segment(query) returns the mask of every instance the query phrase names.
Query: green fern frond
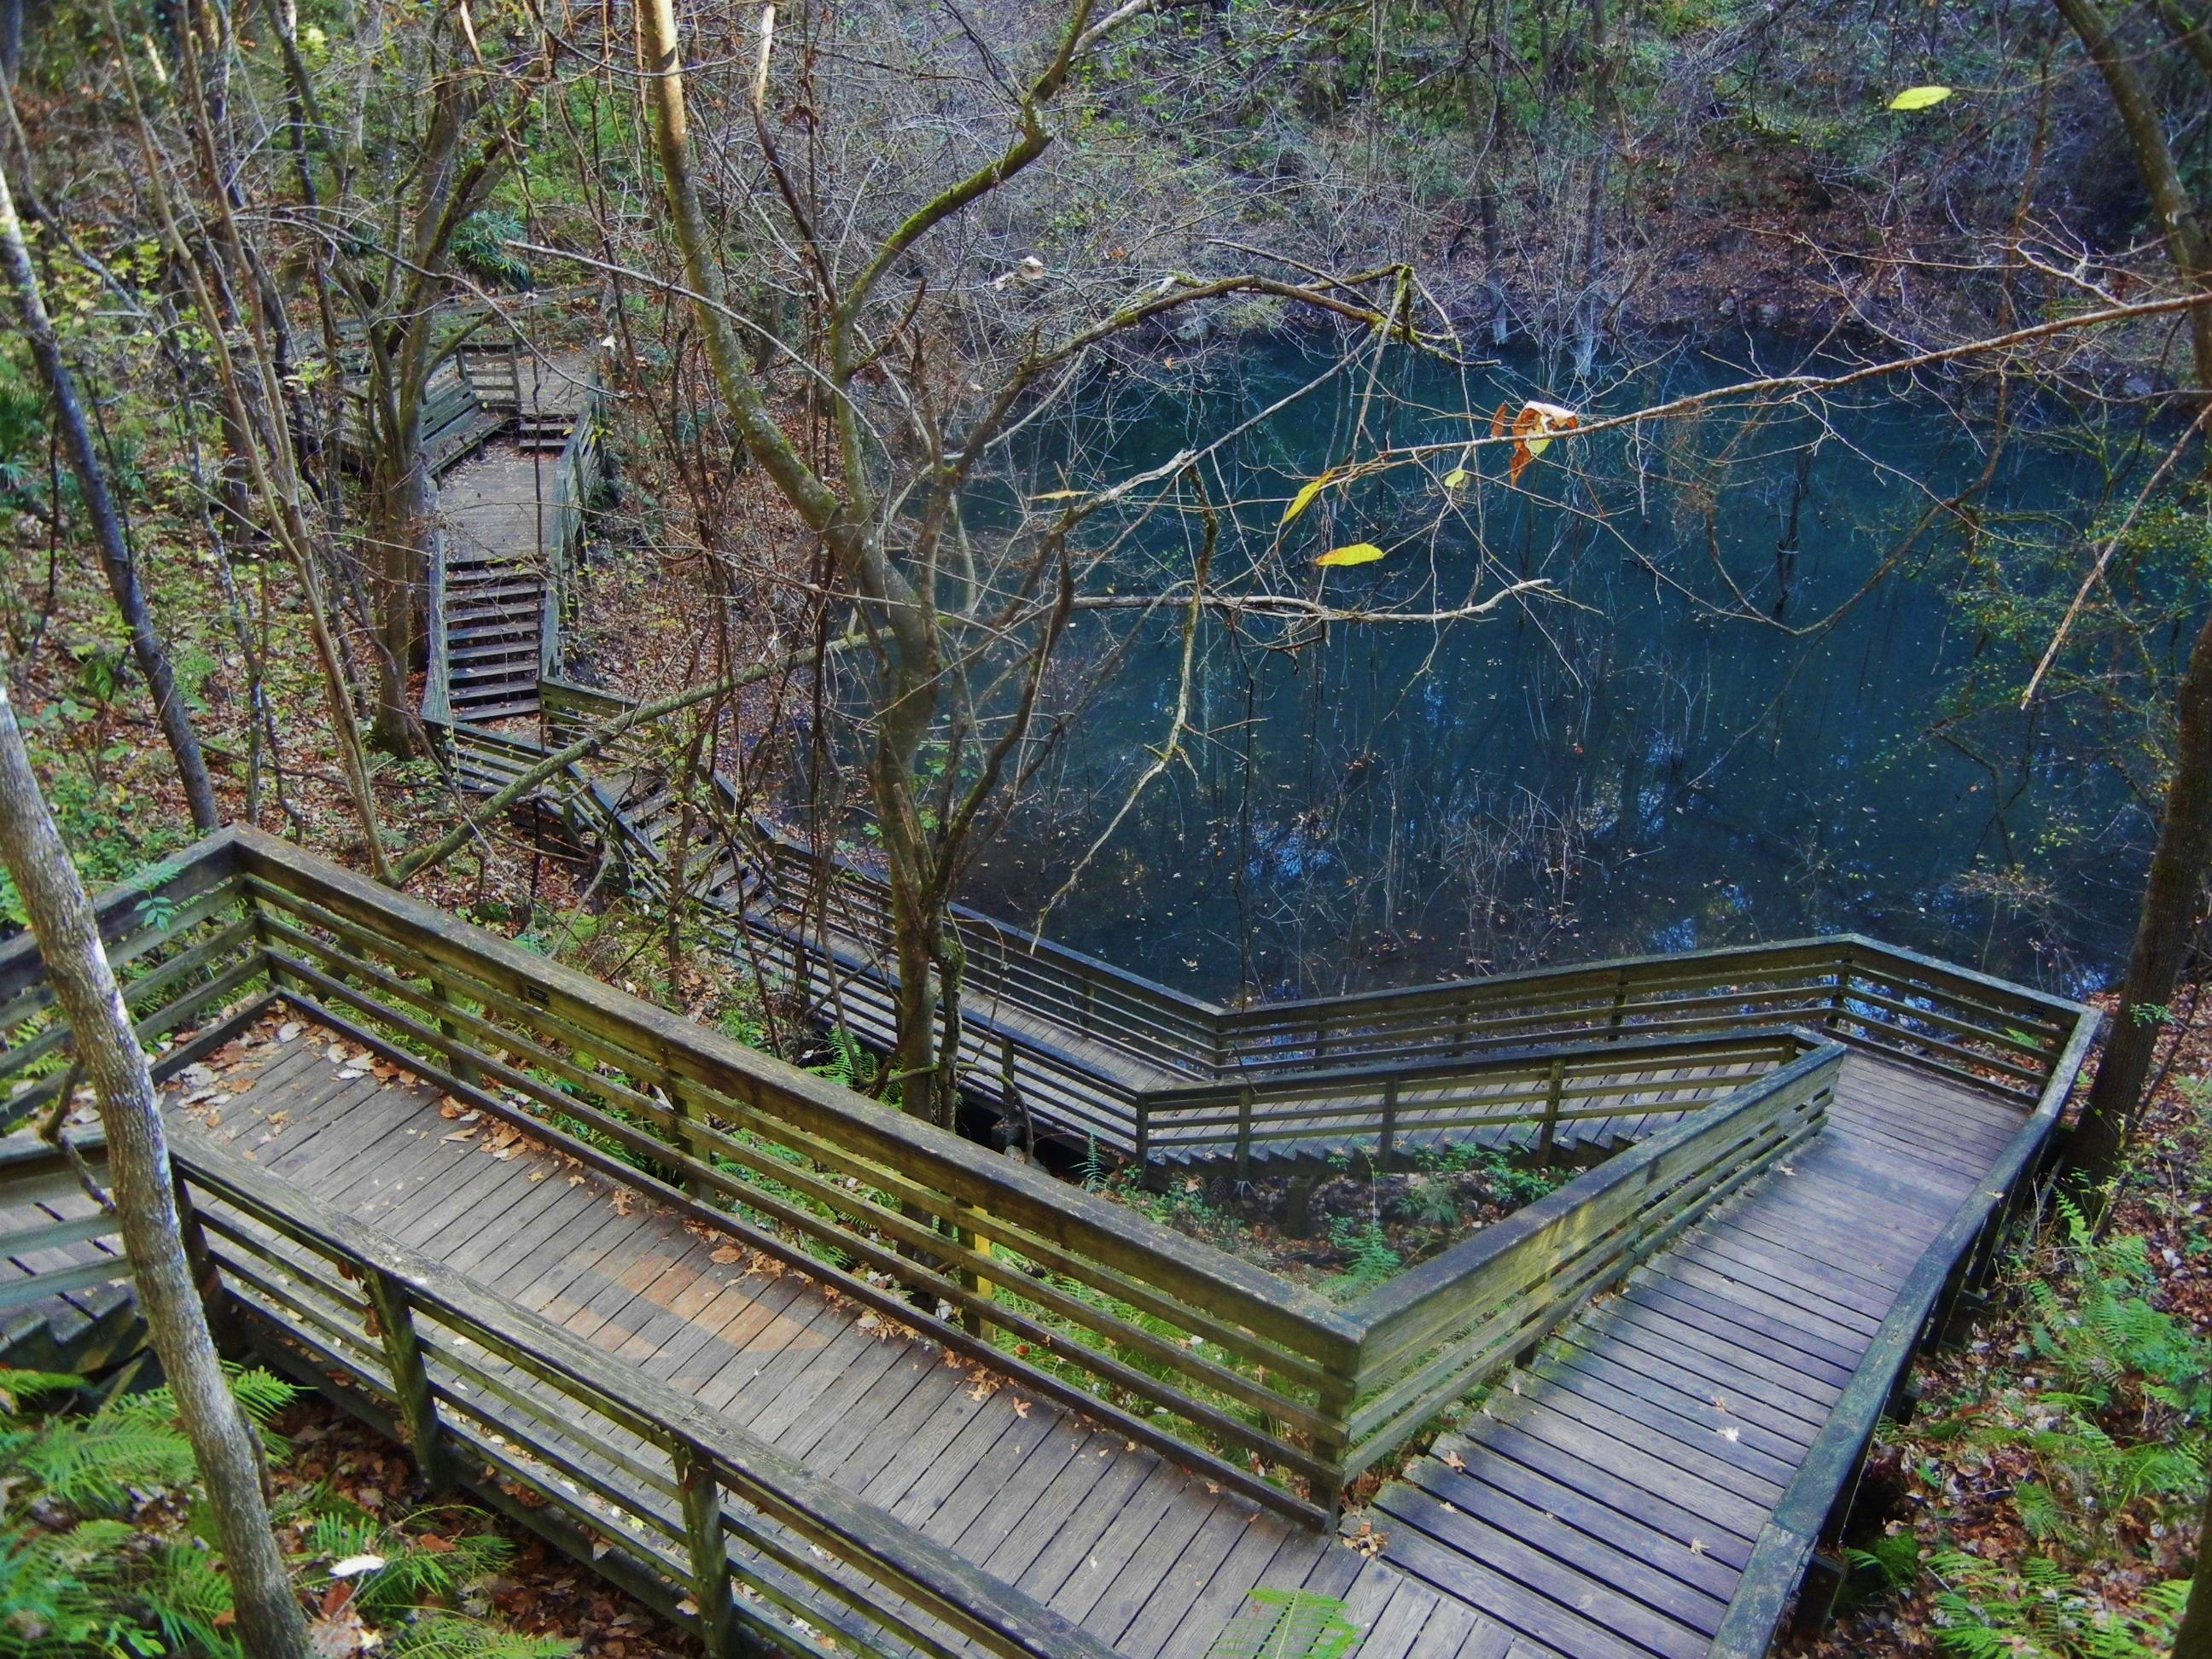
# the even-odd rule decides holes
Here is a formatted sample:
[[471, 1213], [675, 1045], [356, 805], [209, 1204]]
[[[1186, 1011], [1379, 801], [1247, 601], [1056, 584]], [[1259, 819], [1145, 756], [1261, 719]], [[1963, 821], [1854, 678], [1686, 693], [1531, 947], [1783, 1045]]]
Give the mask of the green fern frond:
[[578, 1643], [562, 1638], [526, 1636], [502, 1631], [467, 1618], [440, 1614], [392, 1631], [383, 1651], [397, 1659], [561, 1659], [577, 1651]]
[[228, 1578], [216, 1566], [213, 1555], [186, 1541], [164, 1541], [155, 1547], [147, 1558], [147, 1575], [138, 1594], [150, 1619], [158, 1626], [172, 1652], [243, 1657], [238, 1643], [221, 1620], [234, 1609]]
[[22, 1402], [44, 1400], [53, 1395], [75, 1393], [87, 1387], [87, 1378], [71, 1374], [55, 1373], [0, 1367], [0, 1415], [13, 1417], [20, 1414]]
[[1342, 1659], [1362, 1633], [1348, 1617], [1346, 1604], [1338, 1599], [1311, 1592], [1263, 1588], [1251, 1590], [1249, 1601], [1221, 1632], [1208, 1651], [1208, 1659]]

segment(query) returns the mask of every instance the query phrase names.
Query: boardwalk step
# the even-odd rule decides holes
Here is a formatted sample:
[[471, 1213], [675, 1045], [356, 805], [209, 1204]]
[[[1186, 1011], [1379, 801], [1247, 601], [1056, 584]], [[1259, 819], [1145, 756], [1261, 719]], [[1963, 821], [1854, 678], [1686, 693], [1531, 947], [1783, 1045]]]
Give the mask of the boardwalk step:
[[539, 712], [539, 704], [534, 696], [526, 701], [519, 701], [489, 706], [472, 706], [460, 711], [460, 700], [457, 696], [455, 702], [457, 710], [466, 714], [472, 720], [487, 721], [521, 716], [536, 716]]

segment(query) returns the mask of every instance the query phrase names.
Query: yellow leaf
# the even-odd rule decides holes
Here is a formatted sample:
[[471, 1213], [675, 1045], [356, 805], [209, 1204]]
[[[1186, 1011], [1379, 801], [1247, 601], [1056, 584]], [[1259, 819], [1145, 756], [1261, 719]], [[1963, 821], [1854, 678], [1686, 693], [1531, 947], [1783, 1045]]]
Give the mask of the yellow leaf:
[[1915, 111], [1929, 107], [1943, 101], [1952, 95], [1953, 89], [1948, 86], [1931, 84], [1909, 88], [1899, 92], [1888, 104], [1887, 108], [1893, 111]]
[[1330, 469], [1302, 486], [1286, 508], [1280, 523], [1287, 525], [1306, 509], [1318, 495], [1336, 476], [1336, 469]]
[[1455, 468], [1445, 475], [1443, 480], [1443, 487], [1448, 490], [1456, 489], [1468, 482], [1471, 475], [1466, 468]]
[[1358, 565], [1379, 560], [1384, 556], [1383, 550], [1372, 543], [1357, 543], [1336, 548], [1319, 556], [1315, 562], [1318, 566], [1329, 567]]

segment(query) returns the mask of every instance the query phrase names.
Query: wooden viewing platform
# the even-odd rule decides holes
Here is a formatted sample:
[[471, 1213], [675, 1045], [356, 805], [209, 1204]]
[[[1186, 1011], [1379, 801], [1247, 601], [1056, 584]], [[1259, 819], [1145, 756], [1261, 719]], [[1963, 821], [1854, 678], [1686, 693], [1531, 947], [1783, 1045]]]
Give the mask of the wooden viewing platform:
[[[2096, 1022], [2077, 1006], [1854, 939], [1646, 960], [1277, 1009], [1174, 1014], [1206, 1045], [1176, 1086], [1126, 1095], [1139, 1147], [1176, 1115], [1226, 1120], [1219, 1157], [1356, 1133], [1383, 1156], [1425, 1099], [1461, 1133], [1612, 1131], [1613, 1155], [1538, 1202], [1341, 1307], [1023, 1165], [879, 1107], [252, 831], [226, 830], [100, 907], [141, 1030], [173, 1042], [161, 1061], [183, 1187], [216, 1311], [236, 1336], [411, 1443], [422, 1466], [543, 1532], [731, 1653], [744, 1632], [799, 1652], [1204, 1655], [1254, 1588], [1304, 1588], [1344, 1598], [1365, 1658], [1760, 1653], [1810, 1558], [1833, 1544], [1867, 1441], [1913, 1349], [1949, 1321], [2033, 1179]], [[15, 1307], [85, 1293], [118, 1265], [66, 1200], [58, 1154], [20, 1145], [0, 1179]], [[16, 1122], [50, 1101], [65, 1042], [28, 939], [0, 948], [0, 1083]]]

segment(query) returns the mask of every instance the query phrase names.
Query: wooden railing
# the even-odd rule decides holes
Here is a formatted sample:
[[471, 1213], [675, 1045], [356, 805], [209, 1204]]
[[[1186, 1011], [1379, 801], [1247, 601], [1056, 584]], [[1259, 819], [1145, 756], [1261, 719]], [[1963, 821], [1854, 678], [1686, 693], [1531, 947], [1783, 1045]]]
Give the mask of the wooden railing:
[[1808, 1043], [1800, 1058], [1580, 1176], [1577, 1180], [1369, 1293], [1352, 1310], [1360, 1334], [1355, 1406], [1346, 1423], [1341, 1468], [1348, 1478], [1393, 1453], [1414, 1430], [1534, 1345], [1551, 1328], [1691, 1225], [1711, 1206], [1820, 1130], [1844, 1052], [1839, 1045]]
[[[1449, 1363], [1419, 1358], [1404, 1322], [1372, 1297], [1343, 1307], [1088, 1192], [851, 1093], [257, 833], [233, 829], [197, 848], [153, 895], [193, 942], [179, 950], [125, 921], [141, 899], [110, 898], [106, 910], [132, 962], [162, 957], [202, 982], [155, 1010], [155, 1024], [252, 985], [247, 1005], [220, 1004], [233, 1025], [274, 993], [441, 1087], [880, 1314], [916, 1328], [1042, 1395], [1108, 1419], [1218, 1482], [1317, 1524], [1334, 1509], [1346, 1480], [1420, 1426], [1413, 1406], [1470, 1388], [1510, 1352], [1451, 1333]], [[1632, 1175], [1648, 1163], [1627, 1153], [1562, 1188], [1541, 1213], [1567, 1217], [1550, 1238], [1584, 1248], [1619, 1232], [1606, 1195], [1640, 1180], [1636, 1229], [1686, 1219], [1769, 1155], [1769, 1139], [1745, 1134], [1698, 1166], [1708, 1184]], [[1649, 1144], [1672, 1148], [1690, 1126], [1753, 1121], [1822, 1099], [1829, 1073], [1796, 1060], [1681, 1117]], [[1441, 1313], [1419, 1328], [1423, 1339], [1460, 1320], [1495, 1322], [1490, 1293], [1507, 1282], [1486, 1252], [1461, 1249], [1414, 1271]], [[1816, 1039], [1759, 1030], [1717, 1048], [1717, 1066], [1770, 1066]], [[27, 1007], [38, 1001], [34, 951], [21, 940], [0, 954], [0, 978]], [[1604, 1280], [1555, 1265], [1562, 1288], [1530, 1316], [1554, 1318]], [[1687, 1050], [1629, 1051], [1634, 1066], [1663, 1069]], [[62, 1039], [42, 1030], [22, 1046], [51, 1063]], [[1561, 1048], [1577, 1075], [1591, 1044]]]
[[583, 536], [584, 514], [601, 477], [601, 427], [604, 416], [604, 390], [596, 365], [590, 374], [568, 440], [552, 470], [551, 489], [542, 513], [539, 529], [540, 550], [547, 573], [540, 629], [540, 678], [548, 680], [562, 673], [562, 636], [573, 600], [573, 582], [576, 556]]
[[1478, 1138], [1488, 1131], [1533, 1129], [1534, 1152], [1547, 1157], [1562, 1130], [1595, 1120], [1668, 1117], [1716, 1099], [1802, 1055], [1812, 1041], [1796, 1030], [1756, 1030], [1692, 1039], [1629, 1037], [1615, 1042], [1559, 1042], [1502, 1053], [1342, 1067], [1147, 1092], [1137, 1099], [1136, 1130], [1139, 1160], [1173, 1155], [1231, 1157], [1241, 1174], [1269, 1150], [1311, 1148], [1316, 1159], [1357, 1151], [1381, 1167], [1394, 1167], [1405, 1147]]
[[[96, 907], [102, 939], [141, 1037], [169, 1066], [185, 1065], [223, 1039], [202, 1034], [181, 1046], [167, 1044], [169, 1035], [257, 1000], [267, 980], [252, 921], [225, 857], [211, 853], [220, 837], [174, 860], [150, 866], [132, 881], [103, 894]], [[69, 1074], [68, 1034], [33, 941], [25, 933], [0, 946], [0, 1133], [51, 1108]]]
[[[1808, 1030], [2027, 1103], [2039, 1095], [2083, 1012], [2081, 1006], [1855, 935], [1614, 961], [1369, 994], [1225, 1010], [1043, 939], [963, 906], [953, 913], [968, 957], [959, 1065], [972, 1091], [1138, 1158], [1175, 1143], [1156, 1115], [1164, 1109], [1223, 1157], [1266, 1146], [1227, 1121], [1237, 1097], [1190, 1091], [1259, 1088], [1265, 1079], [1306, 1077], [1312, 1099], [1334, 1092], [1346, 1069], [1418, 1066], [1567, 1041], [1692, 1040], [1784, 1027]], [[762, 815], [743, 815], [760, 882], [727, 924], [744, 931], [747, 955], [785, 974], [861, 1040], [888, 1048], [893, 1023], [888, 890], [883, 879], [848, 859], [821, 854]], [[614, 694], [549, 681], [543, 689], [550, 744], [564, 744], [632, 705]], [[604, 837], [645, 870], [655, 851], [614, 792], [587, 793], [580, 776], [569, 788]], [[1388, 1097], [1371, 1087], [1333, 1113], [1341, 1131], [1380, 1146]], [[648, 734], [632, 732], [605, 767], [634, 781], [666, 769]]]
[[1334, 1474], [1326, 1449], [1355, 1360], [1341, 1315], [1317, 1297], [1092, 1195], [873, 1103], [248, 831], [234, 841], [274, 982], [295, 1001], [480, 1109], [531, 1127], [605, 1172], [715, 1224], [853, 1301], [970, 1354], [1047, 1397], [1117, 1419], [1132, 1436], [1200, 1466], [1218, 1482], [1316, 1519], [1320, 1510], [1287, 1489], [1330, 1490]]
[[177, 1152], [181, 1191], [203, 1259], [268, 1353], [318, 1387], [332, 1379], [378, 1410], [435, 1488], [456, 1479], [697, 1629], [711, 1656], [757, 1652], [761, 1641], [805, 1652], [823, 1644], [867, 1655], [982, 1653], [1058, 1659], [1110, 1659], [1111, 1648], [947, 1549], [817, 1475], [695, 1401], [534, 1314], [410, 1251], [225, 1152], [195, 1144]]
[[[434, 477], [451, 468], [499, 428], [499, 418], [480, 398], [473, 379], [451, 357], [434, 369], [424, 386], [418, 430], [424, 463]], [[359, 379], [349, 375], [343, 386], [339, 427], [340, 457], [356, 468], [366, 464], [372, 438], [372, 424], [366, 388]]]
[[1224, 1064], [1245, 1070], [1301, 1067], [1364, 1057], [1382, 1061], [1580, 1031], [1692, 1033], [1765, 1024], [1819, 1025], [1851, 1043], [1890, 1054], [1921, 1067], [2031, 1100], [2039, 1094], [2081, 1012], [2081, 1006], [1852, 934], [1815, 939], [1634, 958], [1385, 992], [1272, 1004], [1224, 1012], [1220, 1026]]

